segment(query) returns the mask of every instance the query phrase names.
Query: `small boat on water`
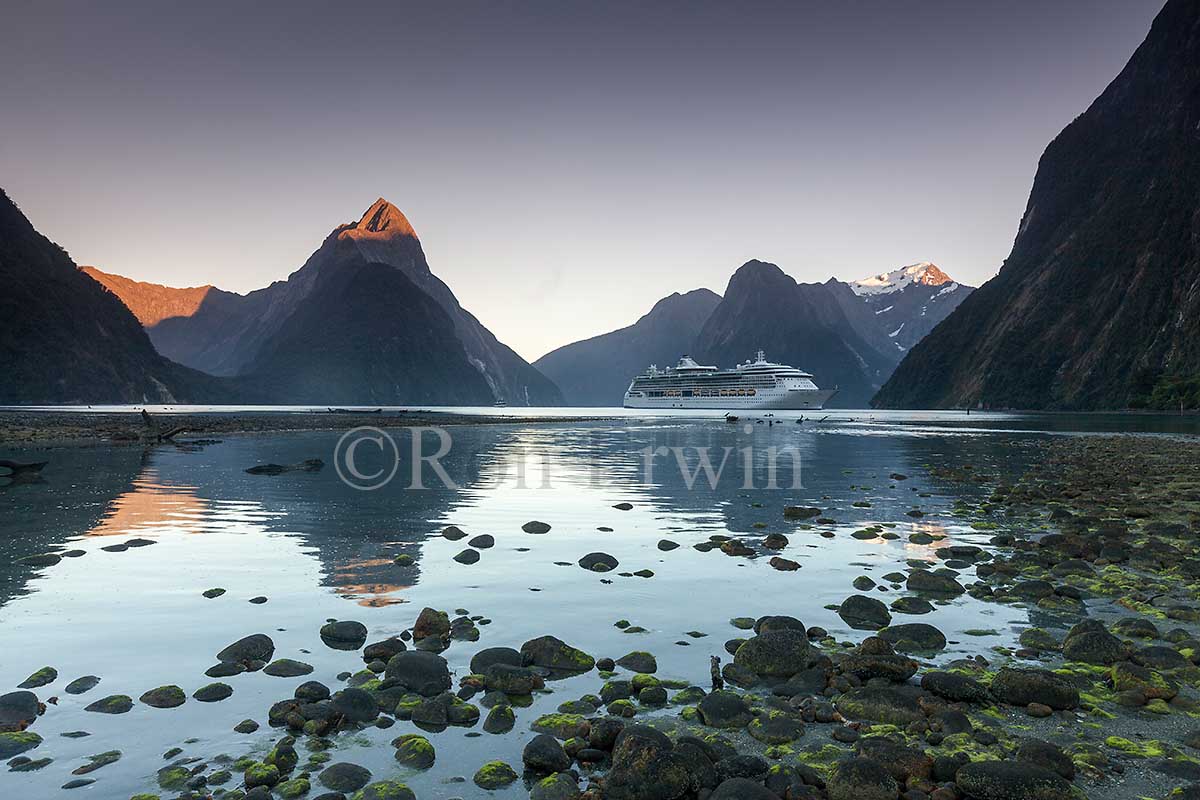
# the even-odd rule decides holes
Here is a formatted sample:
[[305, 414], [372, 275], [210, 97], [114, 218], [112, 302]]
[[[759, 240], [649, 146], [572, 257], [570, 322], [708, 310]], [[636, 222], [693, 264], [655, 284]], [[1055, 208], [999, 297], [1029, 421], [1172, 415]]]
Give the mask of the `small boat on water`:
[[359, 410], [343, 408], [337, 408], [329, 407], [327, 412], [337, 414], [372, 414], [381, 413], [383, 409], [379, 408], [369, 410]]

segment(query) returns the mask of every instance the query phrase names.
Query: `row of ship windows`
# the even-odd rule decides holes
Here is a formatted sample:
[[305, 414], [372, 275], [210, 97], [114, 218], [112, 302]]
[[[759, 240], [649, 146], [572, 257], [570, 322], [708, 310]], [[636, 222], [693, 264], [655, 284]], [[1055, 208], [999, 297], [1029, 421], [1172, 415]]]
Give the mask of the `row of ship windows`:
[[681, 389], [688, 387], [705, 386], [704, 390], [696, 389], [696, 391], [714, 391], [720, 387], [732, 384], [742, 389], [747, 386], [756, 386], [760, 389], [772, 389], [776, 384], [774, 380], [758, 380], [753, 378], [738, 380], [705, 380], [700, 383], [690, 380], [657, 380], [652, 384], [648, 384], [648, 381], [636, 381], [634, 389], [646, 389], [647, 385], [654, 386], [656, 391], [660, 386], [662, 390]]
[[756, 396], [756, 389], [751, 388], [747, 389], [695, 390], [678, 390], [652, 391], [648, 392], [648, 397], [720, 397], [743, 396]]

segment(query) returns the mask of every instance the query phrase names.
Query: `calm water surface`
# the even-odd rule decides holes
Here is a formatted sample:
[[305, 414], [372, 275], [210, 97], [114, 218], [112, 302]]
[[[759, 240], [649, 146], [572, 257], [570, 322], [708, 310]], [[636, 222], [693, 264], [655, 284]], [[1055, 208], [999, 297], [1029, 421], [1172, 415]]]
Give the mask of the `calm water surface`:
[[[911, 559], [934, 561], [934, 547], [910, 544], [909, 533], [944, 534], [944, 542], [985, 544], [996, 530], [972, 528], [981, 517], [954, 513], [955, 500], [979, 501], [984, 489], [933, 479], [927, 467], [969, 463], [985, 475], [1019, 471], [1046, 436], [1081, 430], [1189, 431], [1195, 420], [1164, 417], [840, 413], [823, 424], [728, 425], [715, 419], [632, 415], [613, 421], [453, 426], [451, 451], [441, 462], [457, 486], [412, 490], [408, 464], [383, 489], [364, 493], [343, 485], [334, 469], [269, 477], [244, 473], [252, 464], [332, 458], [338, 432], [233, 437], [202, 447], [53, 449], [43, 483], [0, 488], [0, 687], [9, 692], [38, 667], [54, 666], [60, 678], [36, 693], [59, 700], [31, 728], [45, 740], [30, 756], [56, 759], [37, 773], [0, 772], [0, 795], [49, 798], [91, 754], [119, 748], [124, 758], [90, 775], [98, 782], [73, 794], [114, 799], [152, 790], [166, 749], [181, 746], [187, 756], [263, 754], [281, 734], [266, 726], [266, 709], [307, 679], [338, 688], [337, 674], [363, 668], [359, 654], [325, 648], [316, 631], [329, 619], [358, 619], [376, 640], [408, 629], [423, 606], [487, 617], [478, 643], [454, 642], [444, 655], [459, 678], [476, 650], [553, 634], [600, 657], [647, 649], [658, 657], [659, 675], [707, 686], [709, 654], [726, 657], [722, 642], [739, 634], [730, 617], [788, 613], [848, 641], [862, 639], [826, 607], [854, 593], [852, 578], [865, 574], [879, 580]], [[496, 737], [460, 727], [429, 735], [439, 754], [433, 770], [405, 774], [392, 758], [391, 738], [416, 729], [409, 723], [337, 736], [333, 760], [362, 763], [379, 779], [401, 775], [422, 798], [527, 796], [519, 783], [502, 792], [485, 793], [469, 782], [478, 765], [498, 757], [518, 767], [530, 721], [566, 700], [598, 690], [602, 682], [595, 673], [558, 682], [519, 715], [514, 732]], [[952, 643], [939, 661], [1011, 644], [1030, 611], [961, 597], [925, 616], [896, 615], [895, 622], [924, 621], [941, 627]], [[227, 679], [235, 695], [213, 705], [190, 700], [222, 646], [256, 631], [273, 636], [277, 654], [313, 664], [314, 674], [289, 680], [252, 672]], [[770, 531], [791, 538], [782, 555], [802, 563], [796, 573], [772, 570], [766, 550], [746, 559], [691, 548], [714, 534], [743, 537], [754, 546]], [[187, 704], [169, 711], [141, 705], [118, 717], [83, 712], [83, 706], [109, 693], [133, 696], [171, 682], [190, 694]], [[670, 450], [646, 474], [644, 448], [706, 448], [716, 462], [727, 447], [733, 455], [715, 487], [702, 477], [690, 488]], [[465, 545], [439, 536], [446, 524], [497, 539], [478, 564], [463, 566], [451, 560]], [[838, 524], [808, 527], [782, 519], [783, 505], [817, 505]], [[24, 555], [74, 548], [87, 553], [40, 570], [14, 562]], [[600, 576], [576, 566], [591, 551], [609, 552], [621, 562], [618, 571]], [[767, 488], [769, 447], [794, 447], [801, 459], [798, 477], [790, 457], [778, 458], [777, 489]], [[849, 533], [873, 523], [893, 525], [899, 540], [856, 540]], [[103, 680], [84, 696], [65, 695], [65, 683], [87, 673]], [[156, 541], [152, 546], [107, 553], [101, 547], [137, 536]], [[546, 535], [526, 535], [520, 526], [533, 518], [553, 525]], [[255, 735], [235, 734], [232, 726], [248, 717], [264, 725]], [[612, 624], [624, 618], [648, 631], [627, 635]], [[656, 548], [663, 537], [682, 545], [669, 553]], [[228, 590], [217, 600], [200, 596], [211, 586]], [[741, 467], [744, 447], [754, 454], [749, 474]], [[400, 552], [413, 556], [412, 567], [392, 563]], [[401, 453], [409, 452], [408, 434], [396, 431]], [[871, 593], [888, 603], [904, 590]], [[652, 579], [616, 574], [651, 569]], [[59, 734], [77, 729], [92, 735], [74, 739]]]

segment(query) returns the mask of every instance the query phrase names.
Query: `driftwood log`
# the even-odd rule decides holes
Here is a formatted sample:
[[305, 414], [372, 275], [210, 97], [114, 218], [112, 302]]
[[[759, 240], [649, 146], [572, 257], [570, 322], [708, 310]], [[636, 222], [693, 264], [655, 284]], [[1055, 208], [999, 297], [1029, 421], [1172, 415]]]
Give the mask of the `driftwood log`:
[[161, 443], [166, 442], [173, 442], [173, 438], [178, 435], [187, 431], [187, 427], [179, 426], [165, 429], [157, 423], [145, 409], [142, 409], [141, 415], [143, 422], [157, 442]]

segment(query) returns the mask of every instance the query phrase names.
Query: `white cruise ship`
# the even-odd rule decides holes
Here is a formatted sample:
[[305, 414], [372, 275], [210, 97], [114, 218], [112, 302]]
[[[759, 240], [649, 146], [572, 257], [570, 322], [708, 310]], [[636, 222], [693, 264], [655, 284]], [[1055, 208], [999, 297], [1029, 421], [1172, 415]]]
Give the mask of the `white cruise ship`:
[[814, 383], [812, 375], [790, 366], [768, 362], [760, 349], [755, 359], [725, 370], [698, 364], [689, 356], [683, 356], [674, 368], [658, 369], [654, 364], [631, 381], [624, 398], [625, 408], [738, 409], [821, 409], [826, 401], [836, 393], [836, 389], [821, 389]]

